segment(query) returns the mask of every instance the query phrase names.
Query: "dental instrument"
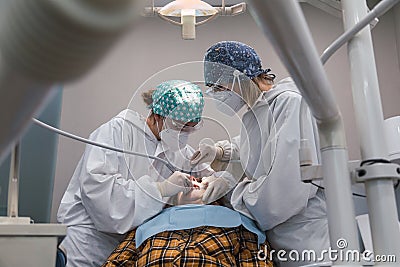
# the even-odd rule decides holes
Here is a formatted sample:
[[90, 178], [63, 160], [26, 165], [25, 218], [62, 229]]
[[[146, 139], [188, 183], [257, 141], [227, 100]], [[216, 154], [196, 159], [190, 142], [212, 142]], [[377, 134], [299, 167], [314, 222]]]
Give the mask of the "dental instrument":
[[92, 141], [88, 139], [72, 134], [49, 125], [37, 119], [33, 118], [32, 117], [32, 121], [37, 125], [41, 127], [51, 131], [55, 133], [66, 137], [71, 139], [85, 143], [91, 145], [107, 149], [117, 152], [135, 156], [144, 157], [155, 160], [159, 161], [165, 165], [172, 172], [179, 171], [185, 173], [187, 173], [191, 175], [192, 171], [192, 169], [191, 168], [190, 172], [177, 168], [171, 164], [171, 163], [164, 159], [154, 156], [144, 154], [136, 152], [124, 150], [125, 149], [118, 148]]

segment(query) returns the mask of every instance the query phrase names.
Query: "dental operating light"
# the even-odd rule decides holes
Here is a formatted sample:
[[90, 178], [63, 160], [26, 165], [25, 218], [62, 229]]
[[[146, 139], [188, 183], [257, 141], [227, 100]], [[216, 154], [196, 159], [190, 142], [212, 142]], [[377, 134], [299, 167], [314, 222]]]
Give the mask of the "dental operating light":
[[158, 11], [161, 16], [170, 17], [181, 17], [182, 33], [182, 39], [195, 39], [196, 33], [195, 34], [196, 21], [196, 17], [207, 16], [212, 16], [218, 13], [216, 9], [207, 3], [199, 0], [177, 0], [168, 4]]
[[196, 16], [210, 16], [215, 14], [218, 12], [214, 7], [207, 3], [203, 1], [197, 0], [177, 0], [168, 4], [162, 8], [159, 12], [161, 15], [168, 16], [178, 16], [178, 17], [182, 15], [182, 11], [187, 10], [194, 10]]
[[[152, 6], [144, 9], [143, 15], [148, 17], [157, 15], [162, 19], [175, 25], [182, 26], [182, 38], [185, 40], [192, 40], [196, 38], [196, 26], [204, 24], [212, 20], [218, 16], [233, 16], [241, 14], [246, 11], [246, 3], [240, 3], [227, 7], [225, 4], [225, 0], [222, 0], [222, 5], [219, 7], [215, 7], [203, 1], [197, 0], [175, 0], [163, 7], [155, 7], [154, 0], [152, 2]], [[201, 21], [197, 21], [197, 17], [208, 17]], [[172, 18], [180, 18], [180, 21], [175, 20]]]

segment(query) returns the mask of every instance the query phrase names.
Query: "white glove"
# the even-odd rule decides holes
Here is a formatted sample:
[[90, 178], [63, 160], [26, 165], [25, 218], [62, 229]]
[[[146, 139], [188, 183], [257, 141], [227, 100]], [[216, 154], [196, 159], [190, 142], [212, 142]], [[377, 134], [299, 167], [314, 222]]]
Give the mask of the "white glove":
[[227, 181], [223, 178], [222, 177], [208, 176], [210, 177], [205, 177], [202, 179], [202, 183], [205, 182], [208, 184], [206, 190], [203, 195], [202, 200], [205, 204], [208, 204], [213, 202], [219, 199], [228, 193], [229, 189], [229, 185]]
[[199, 145], [199, 148], [193, 155], [190, 162], [193, 165], [195, 165], [203, 163], [210, 163], [214, 161], [216, 159], [222, 159], [223, 154], [223, 150], [221, 147], [213, 145], [205, 144], [204, 143]]
[[182, 192], [185, 194], [189, 192], [192, 188], [193, 187], [192, 182], [190, 179], [190, 175], [177, 171], [175, 171], [171, 176], [162, 182], [157, 182], [157, 186], [160, 192], [163, 197], [170, 197]]

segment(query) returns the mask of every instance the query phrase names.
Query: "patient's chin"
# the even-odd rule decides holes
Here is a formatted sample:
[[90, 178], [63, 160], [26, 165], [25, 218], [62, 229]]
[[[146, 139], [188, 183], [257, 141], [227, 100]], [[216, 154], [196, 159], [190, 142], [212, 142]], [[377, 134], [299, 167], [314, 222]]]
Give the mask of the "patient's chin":
[[179, 205], [194, 204], [204, 204], [202, 200], [203, 195], [205, 191], [204, 189], [194, 189], [189, 192], [190, 193], [185, 194], [183, 193], [179, 193], [177, 200], [177, 204]]

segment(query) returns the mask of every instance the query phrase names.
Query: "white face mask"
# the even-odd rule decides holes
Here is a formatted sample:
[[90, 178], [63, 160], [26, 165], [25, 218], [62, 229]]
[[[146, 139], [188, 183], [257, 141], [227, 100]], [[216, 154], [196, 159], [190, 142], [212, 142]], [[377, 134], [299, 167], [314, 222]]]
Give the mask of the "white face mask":
[[234, 116], [246, 103], [240, 95], [233, 91], [233, 90], [235, 83], [236, 79], [237, 80], [239, 85], [240, 91], [242, 91], [240, 81], [235, 72], [234, 74], [235, 76], [233, 81], [231, 90], [220, 91], [216, 92], [211, 89], [207, 91], [207, 94], [211, 97], [217, 100], [216, 103], [217, 110], [221, 111], [221, 112], [230, 116]]
[[246, 104], [244, 100], [236, 93], [232, 91], [225, 91], [213, 92], [211, 91], [206, 94], [217, 100], [216, 103], [216, 108], [221, 112], [230, 116], [233, 116]]
[[162, 144], [165, 150], [169, 150], [175, 152], [180, 150], [184, 148], [186, 145], [188, 141], [189, 135], [187, 132], [184, 132], [172, 129], [165, 129], [160, 132], [160, 136]]

